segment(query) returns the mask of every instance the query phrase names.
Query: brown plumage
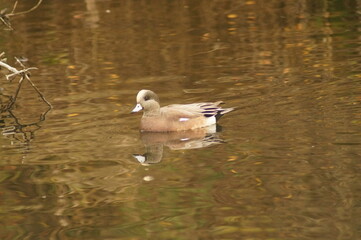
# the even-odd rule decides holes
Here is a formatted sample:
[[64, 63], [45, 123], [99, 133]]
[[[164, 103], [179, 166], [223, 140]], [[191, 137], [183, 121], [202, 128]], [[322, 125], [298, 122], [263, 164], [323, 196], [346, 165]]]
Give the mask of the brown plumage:
[[142, 131], [159, 132], [181, 131], [205, 127], [216, 123], [219, 118], [230, 111], [234, 110], [234, 108], [222, 108], [218, 106], [222, 103], [222, 101], [211, 103], [212, 102], [187, 104], [176, 104], [163, 107], [160, 107], [158, 97], [152, 90], [140, 90], [136, 98], [137, 104], [132, 112], [144, 111], [141, 121], [140, 127]]

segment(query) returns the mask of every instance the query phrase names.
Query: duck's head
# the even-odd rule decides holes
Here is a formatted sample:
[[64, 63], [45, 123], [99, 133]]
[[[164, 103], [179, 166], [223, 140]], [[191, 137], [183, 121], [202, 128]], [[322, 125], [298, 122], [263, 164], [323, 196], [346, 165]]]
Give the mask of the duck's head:
[[142, 110], [144, 110], [144, 114], [152, 112], [156, 112], [160, 110], [159, 99], [158, 97], [153, 91], [144, 89], [140, 91], [139, 91], [137, 95], [136, 100], [137, 103], [135, 107], [132, 111], [132, 113], [138, 112]]

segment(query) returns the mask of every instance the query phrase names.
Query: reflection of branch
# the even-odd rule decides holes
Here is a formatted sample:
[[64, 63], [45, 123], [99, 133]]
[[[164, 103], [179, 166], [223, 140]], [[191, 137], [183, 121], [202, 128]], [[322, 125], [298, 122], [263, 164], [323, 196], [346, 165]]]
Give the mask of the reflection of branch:
[[11, 13], [6, 14], [6, 9], [1, 10], [0, 15], [0, 19], [3, 24], [7, 27], [9, 28], [7, 29], [13, 30], [12, 25], [11, 27], [10, 18], [8, 17], [19, 15], [28, 13], [34, 10], [40, 5], [43, 0], [38, 0], [37, 4], [35, 6], [28, 10], [21, 12], [14, 13], [18, 3], [18, 1], [15, 2], [12, 10]]
[[[14, 121], [10, 126], [1, 126], [2, 131], [2, 135], [11, 137], [16, 140], [20, 142], [24, 142], [29, 143], [34, 137], [34, 132], [40, 129], [41, 128], [40, 123], [44, 121], [45, 121], [46, 114], [51, 110], [50, 106], [46, 111], [41, 114], [39, 120], [36, 122], [25, 124], [20, 123], [20, 122], [16, 116], [12, 111], [8, 109], [7, 111], [9, 115]], [[19, 134], [22, 138], [23, 139], [18, 138]]]
[[[20, 142], [26, 143], [28, 144], [34, 137], [34, 133], [41, 128], [40, 123], [44, 121], [45, 121], [46, 114], [51, 110], [51, 109], [50, 105], [47, 110], [41, 114], [38, 121], [31, 123], [25, 124], [21, 123], [14, 113], [8, 107], [10, 106], [6, 106], [5, 110], [1, 109], [1, 113], [7, 112], [9, 114], [8, 116], [14, 120], [14, 122], [10, 124], [6, 124], [4, 120], [2, 120], [2, 122], [5, 124], [1, 126], [0, 125], [0, 129], [2, 129], [2, 135], [9, 137], [16, 140]], [[21, 85], [19, 84], [17, 92], [19, 92], [20, 87]], [[10, 97], [10, 98], [12, 102], [13, 97]], [[0, 121], [1, 117], [0, 115]]]
[[[3, 130], [2, 134], [5, 136], [12, 136], [16, 139], [20, 141], [22, 141], [15, 136], [20, 133], [25, 141], [28, 141], [33, 138], [33, 134], [36, 130], [40, 129], [40, 126], [38, 125], [42, 120], [39, 121], [34, 123], [28, 124], [21, 124], [17, 118], [12, 111], [8, 110], [9, 113], [12, 118], [14, 119], [15, 123], [16, 124], [14, 124], [3, 129]], [[32, 131], [24, 131], [24, 128], [29, 127], [31, 126], [36, 126], [36, 128]], [[26, 132], [30, 132], [30, 139], [27, 139], [27, 137]]]

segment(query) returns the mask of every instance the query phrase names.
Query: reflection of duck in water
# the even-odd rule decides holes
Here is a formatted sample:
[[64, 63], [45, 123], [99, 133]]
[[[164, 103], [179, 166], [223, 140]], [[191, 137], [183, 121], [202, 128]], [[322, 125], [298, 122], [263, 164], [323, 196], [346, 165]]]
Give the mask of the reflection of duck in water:
[[140, 126], [142, 132], [141, 138], [146, 147], [146, 154], [142, 155], [133, 155], [140, 163], [155, 163], [161, 160], [163, 152], [163, 146], [167, 146], [171, 149], [188, 149], [201, 148], [216, 144], [222, 143], [222, 140], [217, 137], [216, 130], [216, 121], [225, 114], [233, 110], [233, 108], [220, 108], [221, 101], [213, 103], [209, 102], [203, 103], [183, 104], [176, 104], [163, 107], [160, 107], [158, 96], [153, 92], [149, 90], [141, 90], [136, 96], [137, 104], [132, 112], [137, 112], [144, 110]]
[[159, 104], [159, 98], [155, 93], [149, 90], [141, 90], [136, 96], [137, 104], [132, 112], [138, 112], [144, 109], [144, 112], [141, 121], [141, 131], [154, 132], [166, 132], [181, 131], [200, 128], [216, 124], [216, 121], [225, 114], [233, 110], [233, 108], [222, 108], [218, 106], [222, 103], [221, 101], [213, 103], [208, 102], [204, 103], [182, 104], [177, 104], [166, 106], [161, 108]]
[[206, 147], [225, 142], [218, 137], [216, 130], [216, 125], [211, 125], [213, 126], [208, 127], [185, 131], [169, 132], [141, 132], [141, 139], [146, 149], [146, 154], [132, 154], [141, 164], [149, 164], [156, 163], [160, 162], [163, 156], [163, 146], [167, 146], [172, 150], [193, 149]]

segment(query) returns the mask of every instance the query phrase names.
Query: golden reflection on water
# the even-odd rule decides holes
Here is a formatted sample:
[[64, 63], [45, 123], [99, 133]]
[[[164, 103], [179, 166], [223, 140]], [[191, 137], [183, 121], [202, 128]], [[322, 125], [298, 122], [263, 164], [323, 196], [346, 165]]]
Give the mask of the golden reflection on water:
[[177, 150], [196, 149], [209, 147], [218, 144], [225, 143], [222, 139], [218, 137], [219, 133], [217, 133], [217, 125], [213, 125], [208, 127], [203, 128], [177, 132], [141, 132], [141, 139], [144, 145], [146, 150], [144, 154], [132, 154], [140, 163], [144, 165], [158, 163], [162, 160], [163, 156], [163, 148], [164, 146], [168, 147], [172, 150]]
[[[45, 2], [34, 12], [12, 21], [15, 32], [3, 32], [0, 44], [11, 62], [12, 56], [26, 56], [39, 70], [32, 72], [31, 78], [54, 106], [37, 128], [24, 128], [25, 135], [6, 134], [7, 127], [13, 126], [15, 120], [7, 113], [1, 113], [0, 189], [4, 221], [0, 235], [1, 239], [226, 239], [360, 239], [357, 206], [360, 196], [359, 183], [360, 96], [359, 15], [360, 4], [356, 1], [167, 1], [147, 3], [140, 1], [85, 1]], [[215, 135], [202, 132], [152, 135], [140, 134], [138, 128], [140, 115], [130, 115], [138, 91], [144, 88], [156, 90], [162, 100], [161, 105], [222, 100], [238, 109], [220, 120], [223, 129]], [[25, 90], [14, 110], [23, 124], [37, 121], [44, 109], [31, 90]], [[14, 92], [14, 86], [0, 78], [0, 105]], [[150, 151], [153, 155], [152, 164], [141, 165], [132, 155], [143, 156]], [[210, 137], [223, 142], [202, 148], [204, 140]], [[17, 7], [28, 9], [32, 3], [24, 2]], [[0, 1], [0, 8], [7, 6], [8, 2]]]

